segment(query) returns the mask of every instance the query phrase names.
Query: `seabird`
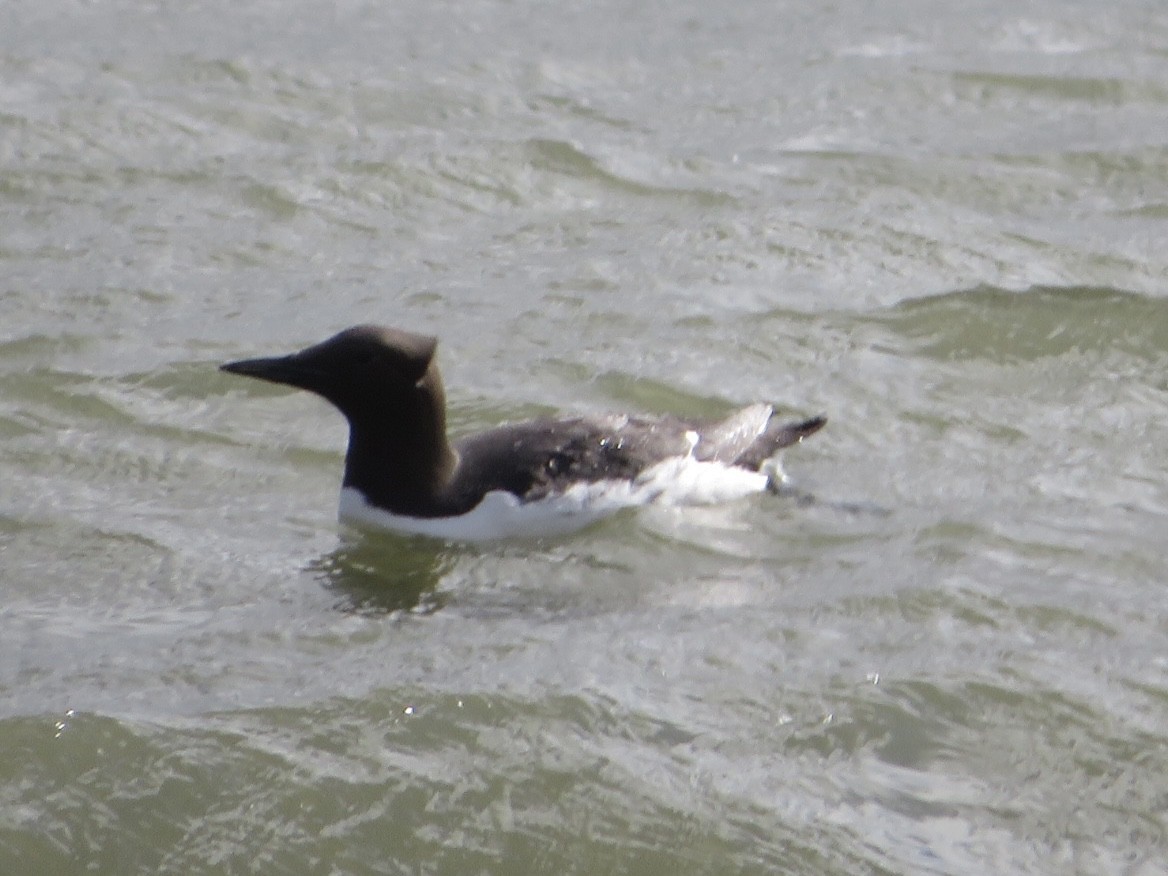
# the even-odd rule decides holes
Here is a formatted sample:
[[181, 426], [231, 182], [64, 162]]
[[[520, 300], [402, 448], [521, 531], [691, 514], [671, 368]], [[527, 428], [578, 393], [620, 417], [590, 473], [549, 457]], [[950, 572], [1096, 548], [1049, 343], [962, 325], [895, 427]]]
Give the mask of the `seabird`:
[[475, 540], [568, 533], [623, 508], [655, 502], [689, 504], [721, 501], [776, 487], [783, 477], [775, 455], [824, 427], [824, 416], [782, 424], [769, 404], [750, 405], [719, 421], [698, 421], [674, 417], [652, 418], [618, 415], [539, 419], [501, 426], [451, 441], [447, 436], [445, 393], [435, 357], [437, 338], [386, 327], [361, 324], [292, 355], [228, 362], [220, 370], [308, 390], [331, 402], [347, 418], [350, 432], [340, 502], [340, 519], [358, 525], [454, 540]]

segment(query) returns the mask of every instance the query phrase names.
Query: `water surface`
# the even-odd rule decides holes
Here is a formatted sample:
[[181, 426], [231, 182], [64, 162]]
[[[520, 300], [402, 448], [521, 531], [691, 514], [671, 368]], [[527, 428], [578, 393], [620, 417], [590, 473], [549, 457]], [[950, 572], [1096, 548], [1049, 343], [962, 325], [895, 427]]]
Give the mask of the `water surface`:
[[[1168, 256], [1168, 15], [1153, 2], [925, 5], [609, 4], [92, 4], [11, 2], [0, 15], [0, 863], [4, 872], [527, 873], [1165, 873], [1168, 702], [1163, 535], [1168, 516]], [[472, 547], [343, 532], [334, 520], [345, 428], [323, 402], [216, 372], [225, 359], [286, 352], [366, 320], [437, 333], [456, 432], [556, 410], [715, 415], [760, 398], [831, 423], [786, 460], [804, 498], [763, 496], [717, 508], [622, 515], [568, 539]]]

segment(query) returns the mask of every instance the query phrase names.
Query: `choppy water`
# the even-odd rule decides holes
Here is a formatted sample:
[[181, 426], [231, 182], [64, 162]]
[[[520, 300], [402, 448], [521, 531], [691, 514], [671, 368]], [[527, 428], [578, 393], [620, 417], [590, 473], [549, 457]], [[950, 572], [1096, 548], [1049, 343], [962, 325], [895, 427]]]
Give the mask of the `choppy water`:
[[[1168, 873], [1168, 610], [1164, 542], [1168, 520], [1168, 15], [1160, 3], [612, 4], [152, 4], [18, 1], [0, 13], [0, 871], [13, 873], [1116, 873]], [[714, 413], [760, 398], [832, 420], [786, 464], [812, 502], [761, 497], [719, 508], [618, 517], [573, 538], [472, 548], [341, 533], [334, 521], [344, 426], [322, 402], [216, 373], [220, 360], [288, 351], [364, 320], [439, 333], [456, 430], [554, 410]]]

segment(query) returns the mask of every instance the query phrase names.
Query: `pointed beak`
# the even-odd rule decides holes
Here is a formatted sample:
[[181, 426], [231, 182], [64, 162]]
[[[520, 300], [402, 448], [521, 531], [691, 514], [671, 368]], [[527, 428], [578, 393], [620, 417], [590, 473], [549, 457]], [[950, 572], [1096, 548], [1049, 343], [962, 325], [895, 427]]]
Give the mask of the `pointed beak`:
[[239, 360], [226, 363], [220, 366], [221, 371], [255, 378], [270, 382], [308, 389], [314, 385], [318, 376], [316, 370], [305, 366], [298, 356], [294, 354], [288, 356]]

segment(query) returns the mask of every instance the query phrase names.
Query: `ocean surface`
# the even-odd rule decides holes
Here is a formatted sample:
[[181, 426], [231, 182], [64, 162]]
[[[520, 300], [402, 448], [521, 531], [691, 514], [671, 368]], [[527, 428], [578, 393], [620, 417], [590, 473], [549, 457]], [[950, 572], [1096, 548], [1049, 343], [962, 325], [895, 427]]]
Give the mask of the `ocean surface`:
[[[1168, 874], [1168, 7], [1160, 0], [1087, 2], [551, 2], [8, 0], [0, 9], [0, 874], [534, 874]], [[346, 427], [321, 400], [217, 372], [226, 359], [290, 352], [361, 321], [438, 334], [454, 433], [539, 414], [620, 411], [712, 416], [767, 399], [789, 416], [828, 415], [828, 427], [785, 457], [800, 496], [761, 496], [716, 507], [623, 514], [571, 537], [470, 546], [347, 532], [335, 520]]]

